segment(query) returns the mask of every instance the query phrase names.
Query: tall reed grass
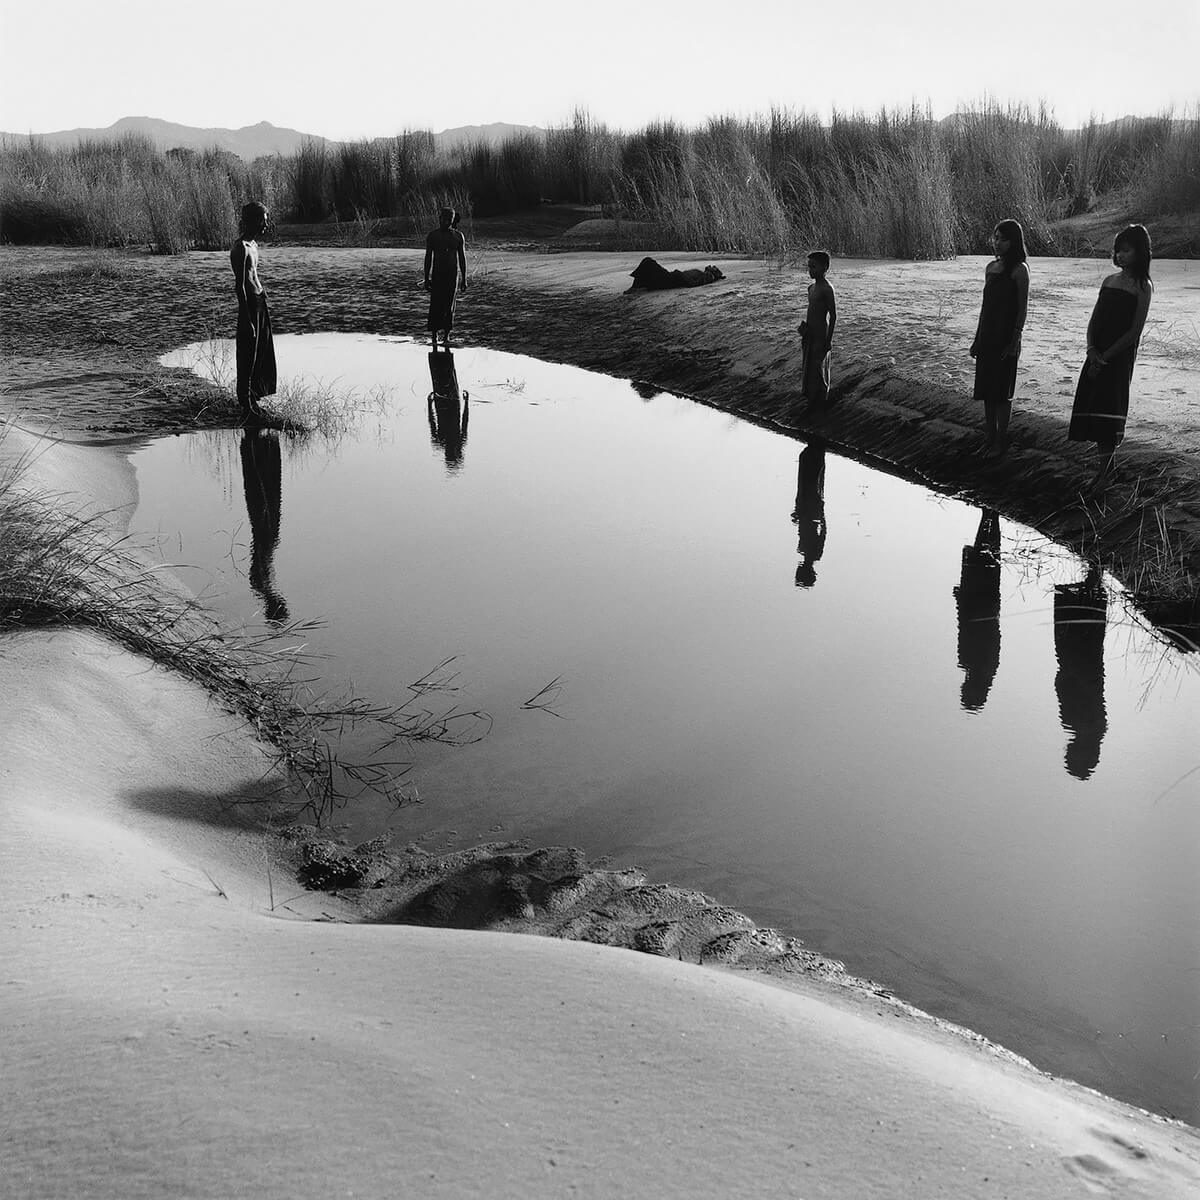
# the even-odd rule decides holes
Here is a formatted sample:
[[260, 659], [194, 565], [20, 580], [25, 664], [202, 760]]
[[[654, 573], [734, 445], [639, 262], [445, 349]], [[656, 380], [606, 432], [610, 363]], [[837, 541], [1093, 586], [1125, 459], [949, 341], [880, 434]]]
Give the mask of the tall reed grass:
[[272, 198], [279, 174], [269, 158], [251, 166], [227, 152], [176, 150], [159, 153], [148, 139], [128, 136], [114, 142], [82, 142], [71, 148], [49, 149], [35, 137], [0, 147], [0, 230], [5, 241], [113, 246], [146, 245], [165, 253], [227, 246], [237, 232], [237, 210], [250, 196]]
[[442, 153], [428, 130], [338, 145], [311, 139], [294, 156], [243, 163], [226, 154], [158, 153], [139, 138], [52, 151], [32, 139], [1, 148], [3, 237], [16, 241], [65, 241], [112, 245], [146, 242], [166, 251], [226, 244], [234, 235], [236, 208], [247, 198], [263, 199], [281, 221], [338, 221], [356, 241], [371, 240], [382, 221], [394, 233], [432, 228], [438, 207], [448, 204], [468, 216], [483, 217], [521, 210], [545, 201], [601, 206], [611, 215], [630, 219], [661, 246], [787, 255], [820, 243], [836, 253], [925, 259], [987, 250], [990, 231], [1005, 216], [1021, 220], [1033, 253], [1059, 253], [1053, 223], [1119, 194], [1123, 209], [1152, 216], [1200, 207], [1200, 112], [1119, 121], [1064, 131], [1044, 109], [988, 102], [940, 120], [918, 107], [867, 114], [835, 112], [827, 124], [810, 114], [779, 108], [757, 117], [716, 117], [697, 129], [666, 120], [632, 133], [611, 130], [579, 109], [568, 122], [540, 133], [521, 132], [497, 144], [481, 141]]

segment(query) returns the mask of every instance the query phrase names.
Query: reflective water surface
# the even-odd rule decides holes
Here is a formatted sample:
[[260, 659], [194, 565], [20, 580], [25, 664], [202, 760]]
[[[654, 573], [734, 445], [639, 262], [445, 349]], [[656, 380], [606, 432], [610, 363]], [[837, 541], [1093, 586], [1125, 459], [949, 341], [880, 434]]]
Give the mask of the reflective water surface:
[[158, 537], [164, 559], [191, 565], [183, 577], [238, 621], [325, 620], [307, 639], [328, 685], [386, 701], [452, 655], [456, 705], [492, 715], [489, 736], [468, 747], [418, 746], [410, 779], [424, 803], [399, 811], [365, 798], [337, 815], [356, 839], [389, 827], [434, 849], [502, 837], [569, 845], [707, 892], [893, 988], [908, 1001], [980, 1031], [1051, 1069], [1156, 1110], [1200, 1121], [1200, 672], [1130, 616], [1110, 580], [1032, 533], [1000, 518], [692, 403], [579, 370], [478, 349], [431, 361], [425, 345], [363, 336], [279, 337], [281, 374], [367, 399], [344, 437], [229, 430], [156, 441], [134, 455], [141, 497], [135, 527]]

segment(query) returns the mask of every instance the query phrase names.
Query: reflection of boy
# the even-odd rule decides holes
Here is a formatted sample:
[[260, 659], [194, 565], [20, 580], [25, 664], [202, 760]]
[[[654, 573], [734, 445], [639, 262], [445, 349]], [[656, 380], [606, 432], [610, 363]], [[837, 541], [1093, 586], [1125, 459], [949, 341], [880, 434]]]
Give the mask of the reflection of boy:
[[792, 516], [798, 527], [798, 540], [797, 553], [802, 556], [795, 573], [795, 582], [798, 587], [810, 588], [817, 582], [814, 564], [822, 558], [825, 546], [827, 531], [824, 500], [825, 472], [825, 449], [823, 444], [813, 441], [799, 454], [796, 502]]
[[801, 398], [815, 404], [822, 404], [827, 401], [829, 392], [830, 354], [837, 317], [834, 291], [826, 278], [831, 258], [825, 251], [815, 251], [807, 257], [808, 272], [813, 281], [807, 289], [808, 303], [806, 316], [799, 326], [802, 348], [802, 365]]

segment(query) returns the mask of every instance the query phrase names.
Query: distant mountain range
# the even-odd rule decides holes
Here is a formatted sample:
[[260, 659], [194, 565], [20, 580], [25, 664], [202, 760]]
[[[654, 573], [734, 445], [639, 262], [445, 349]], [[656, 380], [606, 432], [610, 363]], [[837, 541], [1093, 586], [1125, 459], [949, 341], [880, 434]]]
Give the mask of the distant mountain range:
[[[73, 145], [83, 140], [110, 141], [129, 135], [145, 136], [160, 150], [185, 148], [199, 151], [212, 148], [228, 151], [248, 161], [263, 155], [293, 155], [305, 141], [321, 142], [331, 146], [338, 144], [327, 139], [292, 129], [277, 127], [265, 121], [237, 129], [201, 128], [178, 124], [156, 118], [135, 116], [122, 118], [106, 128], [82, 128], [34, 134], [38, 141], [50, 148]], [[451, 149], [462, 144], [483, 141], [497, 143], [514, 134], [525, 132], [539, 134], [543, 131], [537, 127], [498, 123], [457, 127], [433, 134], [439, 149]], [[0, 144], [26, 140], [31, 135], [0, 132]]]

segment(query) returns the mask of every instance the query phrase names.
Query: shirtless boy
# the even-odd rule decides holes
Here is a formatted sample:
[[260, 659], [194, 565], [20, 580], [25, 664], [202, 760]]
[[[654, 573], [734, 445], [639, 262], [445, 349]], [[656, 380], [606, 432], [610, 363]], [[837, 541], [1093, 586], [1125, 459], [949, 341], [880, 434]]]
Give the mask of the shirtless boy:
[[259, 248], [256, 240], [267, 228], [268, 210], [261, 202], [252, 202], [245, 205], [241, 212], [238, 240], [233, 245], [230, 256], [238, 302], [236, 342], [237, 397], [246, 418], [263, 416], [257, 401], [276, 392], [276, 364], [271, 327], [265, 292], [258, 274]]
[[814, 251], [807, 258], [808, 272], [813, 281], [807, 289], [808, 303], [806, 316], [799, 326], [802, 346], [802, 367], [801, 398], [819, 406], [828, 401], [830, 369], [830, 354], [837, 317], [834, 291], [826, 278], [830, 263], [830, 255], [824, 251]]

